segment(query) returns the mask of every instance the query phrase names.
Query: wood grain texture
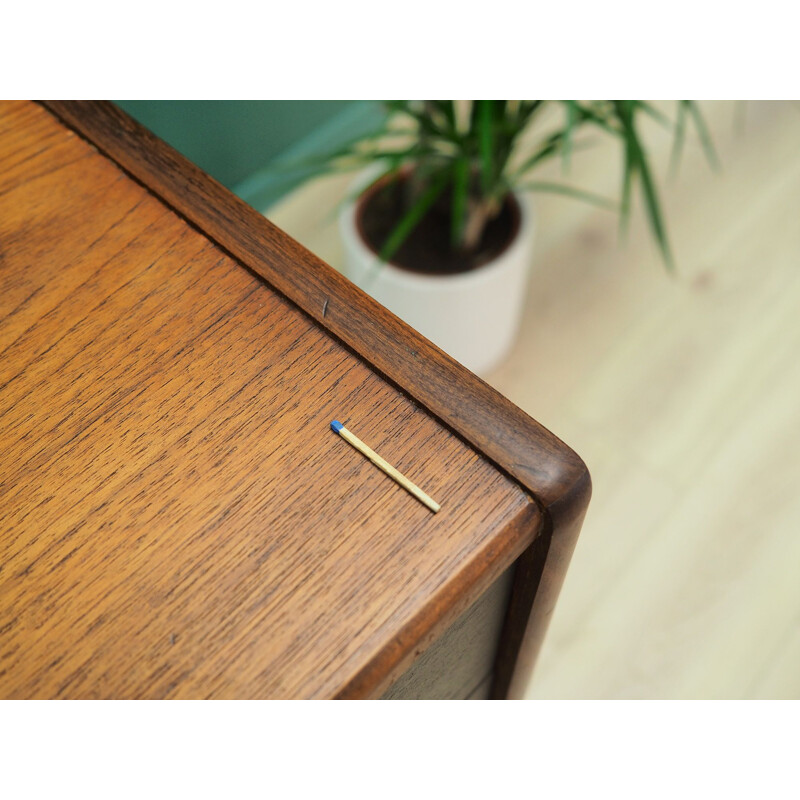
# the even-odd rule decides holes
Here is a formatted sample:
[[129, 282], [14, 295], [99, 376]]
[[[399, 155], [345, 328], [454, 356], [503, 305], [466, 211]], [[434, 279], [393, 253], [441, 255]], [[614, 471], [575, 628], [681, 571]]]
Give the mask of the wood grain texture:
[[[38, 105], [4, 102], [0, 117], [0, 697], [362, 697], [380, 694], [430, 642], [512, 564], [541, 528], [541, 512], [522, 489], [290, 303]], [[434, 516], [328, 429], [334, 416], [369, 436], [371, 443], [411, 478], [434, 491], [443, 508]]]
[[[800, 227], [796, 221], [800, 200], [800, 115], [793, 103], [704, 101], [702, 108], [723, 167], [721, 174], [709, 170], [699, 138], [688, 135], [679, 176], [661, 182], [661, 197], [678, 266], [675, 276], [666, 276], [641, 208], [635, 209], [626, 243], [620, 243], [614, 214], [551, 193], [534, 196], [537, 225], [534, 259], [520, 335], [507, 361], [487, 381], [577, 449], [592, 469], [594, 496], [535, 672], [511, 694], [533, 698], [776, 697], [800, 699], [800, 555], [800, 458], [800, 313]], [[335, 175], [309, 181], [266, 212], [273, 222], [334, 267], [344, 266], [336, 221], [325, 217], [346, 197], [352, 175]], [[611, 197], [619, 190], [618, 143], [609, 139], [581, 153], [572, 163], [571, 181]], [[672, 148], [672, 134], [652, 120], [641, 128], [654, 171], [665, 176]], [[559, 180], [561, 164], [545, 165], [540, 180]], [[675, 104], [665, 101], [656, 107], [671, 117]]]
[[45, 106], [88, 139], [207, 235], [367, 361], [375, 370], [409, 394], [415, 401], [532, 493], [542, 512], [545, 556], [538, 561], [537, 590], [534, 595], [524, 586], [517, 586], [498, 662], [494, 696], [506, 696], [518, 659], [529, 669], [536, 657], [566, 571], [591, 494], [591, 481], [585, 464], [571, 449], [520, 409], [397, 318], [235, 196], [117, 108], [107, 103], [50, 101]]

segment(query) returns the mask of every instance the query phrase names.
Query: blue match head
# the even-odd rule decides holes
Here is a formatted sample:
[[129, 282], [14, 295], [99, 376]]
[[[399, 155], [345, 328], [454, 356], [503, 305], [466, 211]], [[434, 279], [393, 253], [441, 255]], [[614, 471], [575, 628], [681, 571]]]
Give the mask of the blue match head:
[[341, 422], [335, 420], [330, 423], [330, 425], [331, 429], [338, 433], [338, 432], [344, 427]]

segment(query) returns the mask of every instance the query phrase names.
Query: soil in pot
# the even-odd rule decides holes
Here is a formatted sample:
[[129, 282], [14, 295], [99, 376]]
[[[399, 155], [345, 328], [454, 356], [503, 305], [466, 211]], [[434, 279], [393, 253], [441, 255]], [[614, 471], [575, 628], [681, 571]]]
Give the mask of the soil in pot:
[[[467, 252], [453, 250], [451, 243], [451, 194], [446, 190], [391, 258], [392, 265], [416, 273], [444, 275], [464, 273], [475, 269], [495, 259], [510, 246], [519, 231], [521, 216], [519, 206], [512, 194], [508, 195], [498, 215], [487, 224], [478, 246]], [[406, 174], [376, 184], [361, 197], [356, 212], [356, 225], [363, 240], [376, 255], [408, 210], [409, 182], [411, 177]]]

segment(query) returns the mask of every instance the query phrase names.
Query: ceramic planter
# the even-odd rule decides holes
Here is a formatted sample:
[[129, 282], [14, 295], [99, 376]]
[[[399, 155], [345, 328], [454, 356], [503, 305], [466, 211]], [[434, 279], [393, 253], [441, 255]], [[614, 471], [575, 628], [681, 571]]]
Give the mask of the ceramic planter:
[[[473, 372], [484, 375], [501, 363], [512, 347], [518, 330], [524, 303], [527, 278], [532, 258], [533, 230], [532, 211], [528, 197], [516, 195], [520, 216], [520, 223], [515, 237], [496, 258], [479, 267], [459, 274], [438, 275], [413, 272], [390, 263], [381, 265], [375, 253], [363, 239], [357, 223], [358, 201], [343, 207], [339, 222], [345, 257], [345, 273], [351, 280], [399, 317]], [[369, 173], [357, 180], [354, 189], [366, 185], [370, 177]]]

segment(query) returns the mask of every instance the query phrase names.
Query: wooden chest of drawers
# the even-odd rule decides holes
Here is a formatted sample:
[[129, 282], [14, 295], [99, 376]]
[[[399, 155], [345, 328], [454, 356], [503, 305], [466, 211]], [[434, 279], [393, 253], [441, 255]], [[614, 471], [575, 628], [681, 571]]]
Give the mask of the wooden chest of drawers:
[[[586, 467], [563, 443], [109, 103], [0, 104], [0, 697], [241, 698], [507, 695], [514, 673], [529, 672], [564, 575], [591, 490]], [[336, 417], [442, 504], [435, 516], [329, 430]]]

